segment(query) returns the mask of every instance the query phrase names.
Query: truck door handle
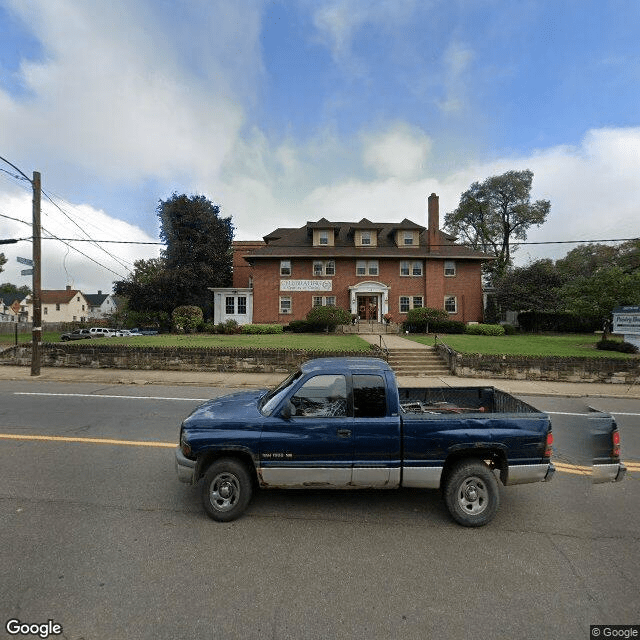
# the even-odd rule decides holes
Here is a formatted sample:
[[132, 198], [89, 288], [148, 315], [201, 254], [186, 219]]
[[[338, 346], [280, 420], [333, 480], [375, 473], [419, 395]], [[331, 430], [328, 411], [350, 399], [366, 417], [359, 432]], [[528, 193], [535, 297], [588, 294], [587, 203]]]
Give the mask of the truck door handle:
[[346, 438], [351, 436], [351, 430], [347, 429], [338, 429], [337, 432], [338, 437], [341, 437]]

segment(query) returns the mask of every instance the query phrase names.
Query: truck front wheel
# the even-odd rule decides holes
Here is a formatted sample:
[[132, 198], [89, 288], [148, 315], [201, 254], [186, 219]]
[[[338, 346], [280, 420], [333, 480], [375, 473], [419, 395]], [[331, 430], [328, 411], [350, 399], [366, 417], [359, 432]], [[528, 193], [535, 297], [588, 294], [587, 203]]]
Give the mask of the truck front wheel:
[[470, 461], [466, 460], [459, 463], [452, 469], [447, 479], [444, 492], [445, 501], [449, 511], [454, 520], [463, 526], [476, 527], [484, 525], [491, 521], [496, 514], [499, 504], [499, 493], [498, 482], [492, 471], [482, 461]]
[[208, 469], [204, 476], [201, 492], [204, 509], [211, 518], [217, 521], [224, 522], [235, 520], [246, 510], [252, 496], [253, 490], [251, 477], [245, 465], [236, 459], [226, 458], [215, 461]]

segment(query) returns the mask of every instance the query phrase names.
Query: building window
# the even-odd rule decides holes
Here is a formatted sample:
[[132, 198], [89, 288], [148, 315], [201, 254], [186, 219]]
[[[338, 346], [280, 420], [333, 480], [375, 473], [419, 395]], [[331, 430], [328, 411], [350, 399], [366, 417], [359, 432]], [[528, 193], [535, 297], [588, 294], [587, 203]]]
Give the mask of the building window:
[[226, 296], [225, 312], [227, 315], [231, 315], [235, 314], [235, 298], [230, 296], [228, 296], [227, 298]]
[[423, 308], [423, 296], [400, 296], [399, 301], [399, 309], [400, 313], [408, 313], [409, 309]]
[[292, 310], [292, 300], [290, 296], [281, 296], [279, 300], [280, 302], [280, 314], [291, 314]]
[[335, 296], [325, 296], [327, 297], [319, 296], [313, 296], [313, 307], [328, 306], [335, 306], [336, 302]]
[[400, 275], [403, 276], [423, 276], [423, 267], [421, 261], [416, 261], [412, 262], [408, 261], [400, 261]]
[[316, 260], [313, 264], [313, 276], [330, 276], [335, 275], [335, 260], [325, 260], [327, 261]]
[[56, 311], [60, 311], [60, 304], [58, 303], [56, 303]]
[[290, 276], [292, 272], [291, 264], [291, 260], [281, 260], [280, 265], [280, 275], [283, 276]]
[[320, 245], [328, 245], [329, 243], [329, 232], [327, 231], [320, 231], [318, 236], [318, 240]]
[[457, 296], [446, 296], [444, 300], [444, 307], [447, 312], [453, 314], [457, 313]]
[[48, 314], [48, 309], [47, 307], [43, 307], [43, 314], [46, 315]]
[[409, 246], [414, 244], [414, 237], [413, 232], [404, 232], [403, 237], [403, 243], [405, 246]]
[[371, 232], [369, 231], [361, 231], [361, 245], [366, 246], [372, 245], [371, 244]]
[[356, 261], [356, 275], [362, 276], [363, 275], [378, 275], [379, 271], [378, 264], [378, 260], [371, 260], [367, 261], [361, 260]]
[[446, 260], [444, 263], [444, 275], [447, 276], [455, 276], [456, 274], [456, 265], [455, 261], [451, 260]]
[[238, 314], [242, 315], [246, 315], [247, 311], [247, 300], [246, 296], [239, 296], [237, 302], [237, 310]]

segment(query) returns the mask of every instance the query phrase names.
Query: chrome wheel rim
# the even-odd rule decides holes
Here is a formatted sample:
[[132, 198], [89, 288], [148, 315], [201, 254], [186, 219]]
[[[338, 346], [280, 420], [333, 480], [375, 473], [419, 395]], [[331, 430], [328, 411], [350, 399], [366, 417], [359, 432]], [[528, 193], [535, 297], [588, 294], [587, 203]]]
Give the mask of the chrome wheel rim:
[[211, 504], [217, 511], [226, 511], [232, 509], [238, 502], [240, 495], [240, 482], [236, 476], [228, 472], [224, 472], [217, 475], [211, 483], [209, 494]]
[[474, 515], [482, 513], [486, 508], [489, 502], [489, 492], [486, 483], [480, 478], [476, 476], [466, 477], [460, 485], [457, 494], [458, 503], [463, 512]]

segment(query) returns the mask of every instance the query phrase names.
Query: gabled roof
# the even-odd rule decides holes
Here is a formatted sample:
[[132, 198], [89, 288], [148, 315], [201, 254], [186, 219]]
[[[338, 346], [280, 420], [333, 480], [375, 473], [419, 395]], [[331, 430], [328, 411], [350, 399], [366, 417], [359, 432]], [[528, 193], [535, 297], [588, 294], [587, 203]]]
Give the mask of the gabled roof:
[[[41, 290], [41, 294], [40, 298], [42, 304], [68, 304], [78, 295], [84, 296], [80, 290], [65, 289], [63, 290]], [[32, 296], [27, 296], [27, 304], [32, 304]]]
[[88, 303], [92, 306], [101, 306], [105, 300], [111, 295], [109, 294], [96, 293], [98, 294], [83, 294]]
[[17, 300], [19, 304], [24, 298], [24, 294], [8, 293], [0, 293], [0, 302], [7, 306], [11, 306]]

